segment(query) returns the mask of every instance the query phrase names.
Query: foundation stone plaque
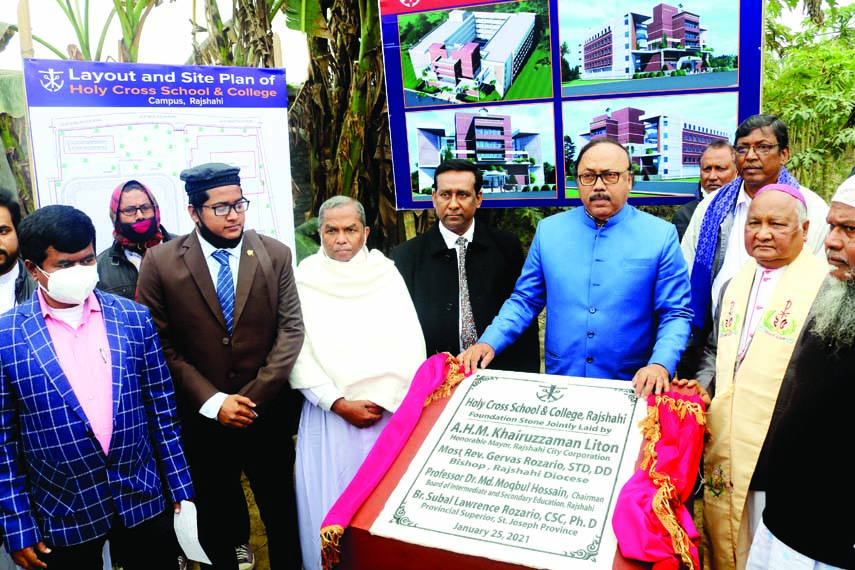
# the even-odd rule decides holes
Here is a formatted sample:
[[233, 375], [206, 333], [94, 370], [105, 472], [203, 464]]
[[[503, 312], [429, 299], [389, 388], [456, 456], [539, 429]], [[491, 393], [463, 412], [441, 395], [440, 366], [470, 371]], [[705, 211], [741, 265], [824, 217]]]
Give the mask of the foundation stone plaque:
[[642, 439], [637, 423], [646, 415], [646, 399], [638, 399], [628, 381], [576, 378], [485, 370], [464, 381], [456, 390], [369, 531], [373, 534], [418, 544], [536, 568], [611, 568], [617, 545], [610, 519], [619, 490], [634, 472]]

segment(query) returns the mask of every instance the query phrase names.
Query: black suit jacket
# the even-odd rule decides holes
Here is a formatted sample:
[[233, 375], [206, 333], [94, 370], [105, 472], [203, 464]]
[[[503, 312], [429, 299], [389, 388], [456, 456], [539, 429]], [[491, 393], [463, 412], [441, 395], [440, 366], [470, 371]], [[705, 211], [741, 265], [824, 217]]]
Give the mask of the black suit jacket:
[[[408, 288], [417, 312], [425, 339], [427, 356], [440, 352], [448, 352], [456, 356], [459, 352], [459, 285], [456, 250], [447, 248], [436, 224], [426, 232], [396, 247], [393, 252], [392, 257]], [[480, 337], [513, 291], [525, 259], [519, 239], [512, 233], [490, 227], [478, 221], [472, 240], [467, 249], [466, 262], [467, 279], [477, 332]], [[537, 319], [515, 342], [495, 357], [489, 368], [525, 372], [540, 372], [540, 354]]]

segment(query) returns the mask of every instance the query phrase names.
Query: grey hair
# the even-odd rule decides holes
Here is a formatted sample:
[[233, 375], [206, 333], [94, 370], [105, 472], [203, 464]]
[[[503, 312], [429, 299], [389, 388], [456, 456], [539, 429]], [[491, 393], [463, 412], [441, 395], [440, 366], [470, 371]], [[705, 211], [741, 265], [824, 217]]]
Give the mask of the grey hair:
[[796, 199], [796, 206], [795, 206], [798, 217], [799, 224], [801, 225], [808, 220], [808, 214], [806, 206], [802, 202], [801, 200]]
[[334, 209], [350, 205], [354, 206], [357, 211], [360, 221], [363, 226], [367, 226], [365, 212], [364, 208], [360, 202], [350, 197], [338, 195], [330, 198], [321, 205], [319, 211], [319, 226], [323, 225], [325, 211], [329, 209]]
[[730, 152], [732, 160], [735, 165], [736, 156], [735, 151], [733, 147], [727, 140], [721, 139], [717, 139], [706, 146], [702, 155], [708, 150], [726, 149]]

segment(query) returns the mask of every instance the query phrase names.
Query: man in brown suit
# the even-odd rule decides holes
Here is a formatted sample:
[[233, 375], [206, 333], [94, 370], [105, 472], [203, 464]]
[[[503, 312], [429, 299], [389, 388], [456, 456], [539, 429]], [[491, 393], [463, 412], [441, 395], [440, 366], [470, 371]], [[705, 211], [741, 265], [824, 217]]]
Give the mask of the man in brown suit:
[[199, 532], [202, 545], [216, 569], [238, 569], [235, 546], [247, 542], [250, 522], [241, 484], [241, 471], [247, 475], [265, 527], [272, 568], [300, 568], [295, 500], [292, 479], [294, 451], [290, 437], [296, 430], [300, 397], [288, 387], [288, 377], [303, 343], [304, 329], [293, 274], [291, 252], [284, 244], [243, 228], [249, 201], [243, 197], [237, 167], [211, 162], [181, 172], [189, 200], [188, 210], [197, 230], [150, 250], [141, 266], [137, 300], [150, 308], [176, 388], [186, 453], [191, 469], [199, 515]]

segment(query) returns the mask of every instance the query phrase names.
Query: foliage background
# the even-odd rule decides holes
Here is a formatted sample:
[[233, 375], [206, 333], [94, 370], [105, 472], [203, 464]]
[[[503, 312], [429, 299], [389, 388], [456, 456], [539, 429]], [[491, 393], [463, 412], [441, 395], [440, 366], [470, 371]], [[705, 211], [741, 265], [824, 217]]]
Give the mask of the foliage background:
[[777, 115], [789, 126], [791, 158], [787, 165], [801, 183], [829, 199], [840, 182], [847, 177], [855, 163], [855, 56], [855, 5], [839, 6], [833, 1], [812, 1], [803, 3], [807, 17], [802, 30], [793, 30], [780, 22], [782, 8], [793, 8], [799, 4], [793, 0], [770, 0], [767, 4], [764, 59], [762, 108], [764, 113]]
[[[291, 156], [305, 157], [304, 167], [293, 183], [298, 220], [312, 218], [323, 201], [332, 195], [349, 195], [363, 202], [371, 229], [369, 245], [387, 252], [399, 243], [427, 229], [433, 220], [433, 211], [397, 211], [395, 207], [390, 146], [377, 0], [232, 0], [232, 19], [223, 20], [216, 0], [192, 0], [191, 18], [193, 25], [191, 63], [275, 67], [272, 21], [284, 17], [289, 27], [305, 32], [310, 59], [308, 77], [290, 104]], [[855, 163], [855, 25], [855, 5], [841, 5], [841, 0], [766, 0], [764, 69], [741, 72], [763, 74], [762, 112], [780, 116], [790, 128], [791, 159], [788, 166], [801, 182], [828, 199]], [[89, 0], [55, 0], [77, 32], [77, 43], [53, 51], [57, 57], [101, 60], [106, 29], [116, 25], [123, 31], [119, 59], [135, 62], [140, 42], [163, 41], [153, 30], [143, 34], [146, 16], [164, 0], [112, 0], [113, 11], [106, 21], [89, 25]], [[527, 246], [540, 219], [558, 210], [554, 208], [482, 209], [478, 218], [516, 232]], [[20, 150], [21, 131], [0, 115], [0, 137], [16, 171], [23, 206], [29, 210], [31, 190], [25, 153]], [[793, 7], [803, 9], [806, 21], [796, 30], [783, 23], [782, 14]], [[299, 238], [311, 252], [315, 227], [310, 224], [298, 230]], [[0, 51], [17, 30], [14, 24], [0, 24]], [[651, 212], [668, 219], [673, 207], [652, 207]], [[196, 21], [196, 4], [204, 9], [205, 19]], [[35, 38], [46, 45], [51, 38]]]

